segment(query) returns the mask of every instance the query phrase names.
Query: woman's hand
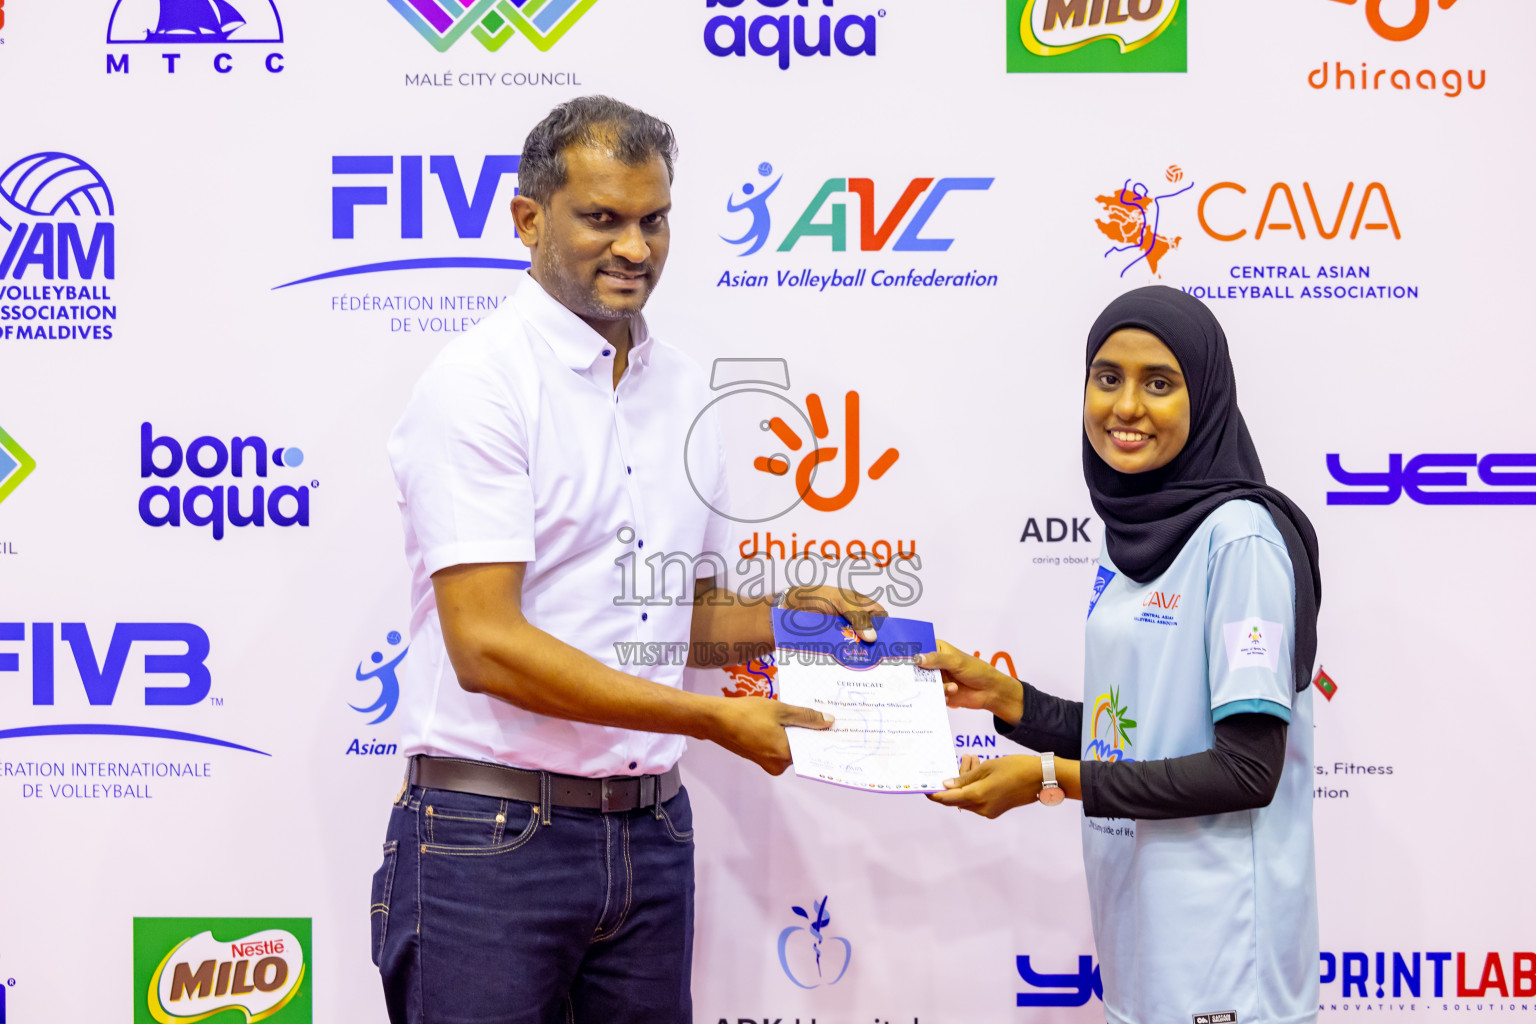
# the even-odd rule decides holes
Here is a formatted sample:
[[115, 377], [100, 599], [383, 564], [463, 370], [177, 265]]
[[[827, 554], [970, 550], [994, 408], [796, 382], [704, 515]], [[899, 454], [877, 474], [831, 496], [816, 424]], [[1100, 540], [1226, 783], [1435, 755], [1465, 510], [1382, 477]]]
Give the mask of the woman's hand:
[[936, 652], [920, 654], [917, 660], [919, 667], [940, 670], [943, 678], [947, 707], [985, 710], [1016, 726], [1023, 715], [1023, 684], [1018, 680], [940, 640]]
[[981, 761], [974, 755], [965, 755], [961, 764], [962, 773], [957, 779], [947, 780], [945, 792], [927, 794], [931, 801], [971, 811], [990, 819], [999, 816], [1012, 808], [1036, 802], [1043, 780], [1039, 757], [1031, 755], [1009, 756]]

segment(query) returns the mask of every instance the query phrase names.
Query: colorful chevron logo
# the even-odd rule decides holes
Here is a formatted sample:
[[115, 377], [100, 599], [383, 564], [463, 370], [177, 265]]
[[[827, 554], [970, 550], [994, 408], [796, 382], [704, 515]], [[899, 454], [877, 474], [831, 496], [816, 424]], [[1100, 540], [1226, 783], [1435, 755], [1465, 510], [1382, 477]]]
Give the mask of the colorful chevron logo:
[[520, 33], [540, 51], [550, 50], [598, 0], [470, 0], [466, 4], [456, 0], [389, 0], [390, 4], [426, 39], [440, 52], [446, 52], [467, 33], [471, 34], [490, 52], [498, 51], [513, 35]]

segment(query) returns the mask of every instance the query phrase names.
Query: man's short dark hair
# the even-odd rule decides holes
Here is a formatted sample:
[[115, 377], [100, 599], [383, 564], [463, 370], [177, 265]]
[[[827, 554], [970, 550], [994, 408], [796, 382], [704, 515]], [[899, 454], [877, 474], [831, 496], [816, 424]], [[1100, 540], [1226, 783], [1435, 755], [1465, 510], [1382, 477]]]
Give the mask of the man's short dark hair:
[[543, 205], [568, 182], [568, 169], [564, 156], [565, 149], [575, 145], [594, 146], [608, 151], [627, 166], [639, 166], [659, 155], [664, 162], [670, 183], [677, 149], [674, 133], [668, 124], [631, 106], [606, 96], [595, 95], [576, 98], [558, 106], [531, 130], [523, 146], [518, 178], [520, 192]]

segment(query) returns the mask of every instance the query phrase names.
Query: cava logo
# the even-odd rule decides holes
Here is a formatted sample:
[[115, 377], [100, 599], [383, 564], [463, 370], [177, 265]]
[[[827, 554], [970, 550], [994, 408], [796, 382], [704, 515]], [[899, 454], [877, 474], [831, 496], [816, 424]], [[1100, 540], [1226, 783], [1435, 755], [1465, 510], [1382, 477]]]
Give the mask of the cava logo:
[[390, 0], [391, 4], [419, 34], [441, 52], [449, 50], [467, 34], [472, 35], [487, 51], [496, 52], [515, 35], [520, 35], [540, 51], [549, 51], [594, 5], [597, 0], [477, 0], [466, 5], [454, 0]]
[[[260, 65], [272, 75], [284, 71], [284, 55], [269, 48], [284, 43], [284, 31], [279, 13], [272, 0], [117, 0], [109, 19], [106, 42], [111, 46], [150, 45], [159, 49], [157, 53], [141, 54], [141, 59], [163, 59], [166, 73], [176, 74], [184, 57], [181, 47], [207, 45], [223, 49], [246, 44], [264, 45], [269, 49]], [[220, 75], [235, 71], [241, 62], [232, 52], [217, 52], [211, 56], [211, 67]], [[130, 52], [108, 53], [106, 73], [131, 73]]]
[[305, 1024], [312, 1021], [310, 972], [306, 953], [310, 947], [311, 923], [310, 919], [134, 919], [135, 1024], [192, 1024], [228, 1011], [239, 1011], [249, 1024], [270, 1020], [277, 1024]]
[[1187, 64], [1187, 0], [1009, 0], [1008, 72], [1185, 72]]

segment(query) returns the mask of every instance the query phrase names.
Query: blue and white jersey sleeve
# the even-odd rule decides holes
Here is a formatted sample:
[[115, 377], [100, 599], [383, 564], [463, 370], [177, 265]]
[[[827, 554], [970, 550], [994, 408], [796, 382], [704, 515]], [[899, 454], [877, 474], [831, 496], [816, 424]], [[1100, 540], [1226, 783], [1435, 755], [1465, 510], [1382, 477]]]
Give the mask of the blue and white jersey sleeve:
[[1293, 699], [1294, 585], [1292, 566], [1284, 543], [1265, 508], [1247, 501], [1230, 503], [1223, 508], [1233, 510], [1211, 535], [1205, 629], [1212, 717], [1215, 722], [1236, 713], [1268, 713], [1289, 723]]

